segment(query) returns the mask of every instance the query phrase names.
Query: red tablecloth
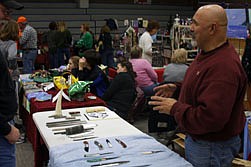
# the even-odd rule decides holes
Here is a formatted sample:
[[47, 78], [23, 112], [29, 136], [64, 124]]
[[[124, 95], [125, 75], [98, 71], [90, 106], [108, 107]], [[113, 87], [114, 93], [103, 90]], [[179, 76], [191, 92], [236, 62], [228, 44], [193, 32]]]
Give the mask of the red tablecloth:
[[[160, 83], [163, 82], [163, 77], [164, 69], [166, 68], [162, 68], [158, 69], [154, 69], [157, 74], [158, 78], [158, 82]], [[109, 68], [108, 71], [108, 76], [112, 78], [114, 78], [117, 74], [117, 73], [116, 69], [112, 68]]]
[[[43, 166], [42, 161], [48, 159], [48, 151], [45, 146], [43, 142], [32, 118], [32, 114], [38, 112], [54, 110], [56, 106], [56, 101], [54, 104], [50, 101], [40, 102], [36, 101], [33, 99], [31, 99], [30, 104], [30, 113], [27, 111], [22, 107], [21, 108], [20, 113], [26, 128], [26, 134], [28, 139], [31, 143], [33, 148], [35, 165], [37, 167]], [[82, 107], [95, 106], [103, 106], [106, 104], [105, 103], [102, 99], [98, 98], [94, 100], [88, 99], [87, 96], [92, 96], [94, 95], [90, 93], [86, 93], [88, 94], [85, 94], [85, 101], [81, 102], [77, 101], [68, 101], [64, 99], [62, 101], [62, 107], [63, 109], [74, 108]], [[54, 96], [58, 92], [55, 90], [54, 90], [47, 92]]]

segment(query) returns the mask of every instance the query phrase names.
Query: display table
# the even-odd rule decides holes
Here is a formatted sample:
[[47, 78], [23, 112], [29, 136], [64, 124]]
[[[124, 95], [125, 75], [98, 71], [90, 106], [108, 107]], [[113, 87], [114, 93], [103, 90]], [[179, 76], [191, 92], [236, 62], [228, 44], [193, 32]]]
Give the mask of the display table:
[[[51, 101], [47, 101], [41, 102], [37, 101], [36, 102], [34, 98], [29, 101], [24, 97], [24, 101], [23, 99], [24, 104], [28, 104], [30, 105], [25, 107], [29, 109], [29, 113], [22, 105], [20, 108], [20, 115], [22, 119], [26, 129], [26, 134], [29, 141], [31, 142], [34, 153], [34, 156], [35, 166], [42, 166], [41, 161], [42, 161], [41, 156], [43, 159], [42, 155], [46, 155], [46, 149], [44, 150], [40, 147], [43, 147], [43, 140], [40, 139], [40, 135], [39, 134], [32, 118], [32, 114], [36, 113], [37, 112], [42, 112], [46, 111], [53, 110], [55, 109], [56, 103], [52, 103]], [[82, 102], [78, 101], [68, 101], [64, 99], [62, 101], [62, 107], [63, 109], [72, 108], [82, 107], [95, 106], [104, 106], [105, 102], [101, 99], [97, 97], [97, 98], [93, 100], [86, 97], [94, 95], [90, 93], [86, 93], [85, 96], [85, 101]], [[59, 91], [56, 90], [52, 90], [47, 93], [54, 95], [53, 96]], [[44, 157], [45, 159], [48, 157]]]
[[[86, 108], [79, 108], [63, 110], [63, 115], [69, 115], [69, 112], [78, 111], [82, 114], [78, 117], [82, 120], [87, 121], [87, 124], [83, 124], [84, 127], [91, 124], [96, 124], [93, 135], [96, 139], [88, 139], [80, 141], [75, 141], [64, 134], [55, 135], [52, 130], [53, 129], [46, 126], [46, 123], [51, 122], [55, 122], [55, 119], [48, 117], [54, 114], [54, 111], [45, 112], [41, 112], [33, 114], [33, 118], [36, 125], [50, 153], [49, 167], [59, 166], [90, 167], [88, 166], [99, 164], [118, 161], [130, 161], [125, 164], [121, 164], [120, 166], [139, 166], [143, 165], [160, 166], [178, 166], [182, 167], [187, 166], [192, 166], [180, 156], [165, 146], [158, 142], [153, 138], [145, 134], [121, 118], [115, 113], [106, 108], [105, 111], [108, 116], [104, 118], [93, 118], [87, 117]], [[113, 156], [117, 157], [116, 159], [92, 163], [86, 161], [94, 158], [84, 156], [96, 153], [106, 153], [112, 151], [111, 155], [106, 155], [103, 157]], [[104, 146], [101, 151], [93, 142], [97, 141]], [[88, 146], [89, 150], [85, 152], [83, 141], [88, 141]], [[126, 147], [125, 148], [115, 139], [119, 139], [125, 143]], [[109, 147], [106, 141], [108, 139], [113, 147]], [[149, 151], [160, 151], [155, 153], [149, 153]], [[90, 108], [96, 108], [95, 106]]]

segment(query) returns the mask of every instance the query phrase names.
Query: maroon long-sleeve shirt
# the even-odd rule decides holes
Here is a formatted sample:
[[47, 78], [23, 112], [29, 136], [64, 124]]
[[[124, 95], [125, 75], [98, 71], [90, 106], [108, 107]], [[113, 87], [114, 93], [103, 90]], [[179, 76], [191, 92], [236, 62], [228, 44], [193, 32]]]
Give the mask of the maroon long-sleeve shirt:
[[200, 53], [190, 66], [187, 72], [183, 82], [178, 102], [174, 104], [171, 110], [171, 115], [173, 115], [181, 129], [182, 129], [194, 139], [200, 139], [210, 141], [217, 141], [226, 140], [241, 133], [243, 129], [245, 121], [243, 102], [246, 89], [247, 80], [238, 55], [233, 47], [228, 42], [208, 53]]

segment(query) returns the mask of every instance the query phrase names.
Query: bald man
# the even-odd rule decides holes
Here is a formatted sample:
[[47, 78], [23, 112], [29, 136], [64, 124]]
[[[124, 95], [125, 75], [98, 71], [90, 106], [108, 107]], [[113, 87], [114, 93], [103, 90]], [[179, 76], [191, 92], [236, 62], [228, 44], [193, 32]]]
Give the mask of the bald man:
[[227, 18], [225, 10], [221, 7], [217, 5], [207, 5], [199, 8], [192, 19], [191, 31], [201, 51], [197, 56], [188, 69], [181, 87], [179, 99], [177, 101], [172, 98], [167, 98], [180, 88], [177, 84], [166, 84], [155, 88], [156, 94], [151, 97], [149, 104], [153, 105], [154, 110], [174, 116], [179, 128], [183, 130], [187, 136], [185, 140], [185, 155], [188, 161], [196, 167], [220, 167], [231, 166], [231, 162], [240, 150], [241, 142], [239, 135], [243, 131], [245, 120], [243, 102], [246, 88], [247, 80], [238, 55], [232, 45], [228, 43], [226, 34], [227, 30]]

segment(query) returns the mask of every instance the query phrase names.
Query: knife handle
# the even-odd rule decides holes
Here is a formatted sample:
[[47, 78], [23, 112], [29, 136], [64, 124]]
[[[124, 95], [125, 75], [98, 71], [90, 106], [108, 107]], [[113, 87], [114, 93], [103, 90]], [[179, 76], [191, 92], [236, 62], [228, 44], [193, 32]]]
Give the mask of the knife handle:
[[124, 148], [128, 147], [127, 146], [124, 142], [116, 138], [114, 139]]
[[99, 150], [103, 150], [104, 149], [102, 145], [102, 144], [95, 140], [94, 143], [94, 144], [98, 146]]
[[88, 141], [83, 141], [84, 146], [84, 150], [87, 152], [89, 152], [89, 145]]
[[102, 158], [96, 158], [92, 159], [88, 159], [87, 162], [99, 162], [105, 160]]
[[109, 148], [112, 148], [112, 146], [111, 142], [107, 139], [106, 138], [106, 142]]

